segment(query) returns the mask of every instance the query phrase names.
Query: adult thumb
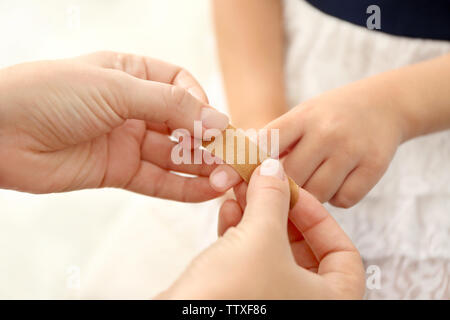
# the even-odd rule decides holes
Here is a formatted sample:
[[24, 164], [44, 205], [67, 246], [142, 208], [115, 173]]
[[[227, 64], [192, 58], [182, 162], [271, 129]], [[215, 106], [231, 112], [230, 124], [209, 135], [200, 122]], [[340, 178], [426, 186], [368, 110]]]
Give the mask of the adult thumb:
[[281, 163], [277, 160], [273, 159], [266, 159], [254, 172], [250, 180], [247, 192], [247, 204], [242, 221], [242, 224], [250, 228], [257, 228], [260, 233], [261, 228], [267, 233], [281, 233], [286, 235], [287, 224], [289, 209], [290, 194], [288, 180]]
[[196, 98], [189, 92], [185, 88], [170, 84], [153, 81], [139, 79], [124, 73], [120, 74], [116, 73], [113, 76], [118, 77], [119, 87], [116, 93], [121, 97], [115, 100], [121, 102], [115, 107], [118, 114], [124, 119], [135, 119], [163, 123], [167, 124], [170, 129], [186, 128], [192, 135], [194, 132], [194, 121], [201, 121], [203, 129], [217, 129], [221, 131], [228, 127], [229, 119], [225, 114], [221, 113], [202, 101]]

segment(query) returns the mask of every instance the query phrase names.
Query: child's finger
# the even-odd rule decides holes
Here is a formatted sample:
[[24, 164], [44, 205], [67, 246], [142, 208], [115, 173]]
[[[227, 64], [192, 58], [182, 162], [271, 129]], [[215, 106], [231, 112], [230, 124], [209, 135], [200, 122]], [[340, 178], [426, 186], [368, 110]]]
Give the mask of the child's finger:
[[318, 272], [319, 263], [307, 242], [304, 239], [291, 243], [291, 250], [297, 265], [301, 267], [314, 272]]
[[269, 129], [279, 129], [279, 149], [280, 155], [287, 149], [301, 139], [304, 133], [303, 126], [301, 123], [301, 116], [299, 112], [300, 108], [295, 108], [269, 123], [265, 128]]
[[373, 187], [379, 180], [385, 171], [387, 169], [372, 169], [365, 167], [360, 166], [355, 169], [347, 176], [339, 190], [337, 192], [329, 202], [333, 205], [339, 207], [348, 208], [354, 205], [360, 201]]
[[345, 180], [348, 174], [353, 170], [357, 163], [357, 159], [351, 159], [347, 157], [333, 157], [323, 163], [308, 180], [304, 185], [303, 188], [316, 197], [322, 203], [326, 202], [334, 196]]
[[284, 159], [284, 166], [287, 173], [299, 186], [303, 186], [321, 164], [326, 156], [326, 149], [312, 136], [306, 135]]
[[211, 173], [210, 178], [210, 183], [213, 189], [219, 192], [224, 192], [240, 183], [242, 180], [241, 176], [229, 165], [220, 165]]

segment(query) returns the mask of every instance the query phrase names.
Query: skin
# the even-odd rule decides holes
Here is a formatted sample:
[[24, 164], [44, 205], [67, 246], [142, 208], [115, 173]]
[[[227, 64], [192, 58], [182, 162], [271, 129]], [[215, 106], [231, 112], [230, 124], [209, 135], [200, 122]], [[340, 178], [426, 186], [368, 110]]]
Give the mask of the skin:
[[[347, 208], [356, 204], [370, 191], [384, 174], [400, 144], [418, 136], [450, 128], [450, 85], [447, 80], [450, 73], [450, 54], [438, 58], [377, 75], [322, 94], [308, 101], [303, 102], [293, 109], [280, 117], [273, 119], [265, 127], [269, 129], [280, 129], [280, 140], [279, 149], [287, 173], [300, 186], [312, 194], [321, 202], [329, 202], [335, 206]], [[217, 36], [222, 59], [226, 61], [233, 59], [248, 74], [258, 74], [258, 69], [282, 69], [283, 61], [279, 59], [265, 59], [263, 64], [256, 66], [249, 64], [241, 66], [242, 51], [249, 50], [256, 56], [268, 48], [256, 40], [260, 36], [246, 32], [239, 33], [239, 37], [248, 36], [240, 41], [247, 46], [235, 51], [230, 43], [226, 50], [222, 48], [233, 39], [219, 30]], [[264, 6], [257, 8], [250, 8], [241, 1], [230, 1], [228, 6], [234, 6], [223, 13], [218, 22], [239, 19], [255, 25], [259, 24], [252, 10], [259, 10], [258, 15], [270, 15], [272, 19], [278, 19], [279, 15], [276, 10], [270, 11]], [[279, 88], [277, 94], [270, 91], [262, 91], [258, 84], [246, 86], [246, 100], [252, 100], [254, 96], [263, 96], [268, 101], [272, 100], [267, 94], [273, 94], [273, 100], [280, 100], [278, 96], [285, 93], [280, 88], [285, 87], [279, 77], [259, 75], [258, 83], [263, 82], [266, 87]], [[211, 184], [217, 190], [222, 192], [241, 182], [240, 176], [229, 167], [221, 166], [211, 174]], [[230, 106], [232, 120], [240, 123], [247, 120], [242, 115], [251, 110], [252, 117], [244, 127], [257, 125], [267, 118], [262, 114], [276, 113], [279, 107], [274, 105], [259, 105], [272, 110], [257, 112], [242, 105], [239, 112], [234, 112], [235, 108], [231, 99]], [[234, 96], [239, 89], [234, 86], [232, 80], [224, 69], [224, 80], [228, 96]], [[215, 0], [216, 7], [220, 8], [227, 1]], [[221, 181], [214, 178], [221, 171], [225, 172]], [[282, 40], [272, 38], [270, 42], [277, 43]], [[224, 62], [222, 67], [226, 68], [228, 64]]]
[[[157, 297], [161, 299], [355, 299], [361, 299], [364, 293], [365, 274], [359, 253], [337, 223], [314, 197], [302, 189], [296, 206], [289, 212], [289, 190], [286, 176], [281, 165], [278, 166], [282, 176], [264, 174], [265, 161], [253, 174], [246, 193], [239, 192], [238, 197], [246, 197], [245, 206], [234, 200], [229, 200], [223, 204], [220, 211], [219, 240], [199, 255], [173, 285]], [[288, 226], [288, 217], [291, 221]]]
[[[193, 131], [194, 120], [200, 120], [204, 108], [211, 109], [199, 84], [189, 73], [181, 68], [150, 58], [110, 52], [100, 52], [73, 59], [27, 63], [0, 70], [0, 154], [0, 188], [12, 189], [35, 193], [49, 193], [91, 188], [117, 187], [152, 196], [190, 202], [204, 201], [221, 195], [209, 186], [208, 176], [214, 167], [206, 165], [175, 165], [170, 157], [174, 144], [168, 137], [174, 129], [183, 128]], [[170, 172], [175, 171], [196, 175], [190, 179]], [[228, 119], [216, 111], [219, 120]]]
[[[180, 68], [149, 58], [106, 52], [102, 52], [73, 59], [22, 64], [0, 71], [0, 93], [2, 97], [0, 108], [0, 187], [39, 193], [58, 192], [88, 188], [118, 187], [153, 196], [184, 201], [197, 201], [206, 200], [221, 194], [210, 188], [207, 176], [214, 167], [203, 165], [174, 165], [169, 156], [174, 144], [167, 135], [177, 128], [185, 128], [192, 133], [194, 120], [202, 119], [205, 128], [224, 129], [228, 124], [227, 118], [211, 110], [199, 85], [190, 74]], [[364, 290], [364, 272], [359, 254], [347, 236], [321, 205], [310, 195], [302, 189], [298, 204], [289, 212], [289, 191], [287, 178], [279, 161], [268, 159], [253, 175], [248, 189], [239, 192], [241, 198], [246, 195], [245, 205], [234, 200], [225, 202], [220, 211], [220, 239], [196, 259], [175, 284], [158, 298], [284, 298], [288, 299], [361, 298]], [[195, 179], [172, 174], [171, 170], [198, 175]], [[219, 279], [225, 278], [223, 287], [214, 285]], [[291, 221], [287, 230], [289, 215]]]
[[213, 7], [217, 44], [228, 106], [235, 126], [241, 128], [261, 128], [274, 119], [288, 111], [285, 95], [283, 68], [284, 50], [282, 9], [280, 0], [213, 0]]

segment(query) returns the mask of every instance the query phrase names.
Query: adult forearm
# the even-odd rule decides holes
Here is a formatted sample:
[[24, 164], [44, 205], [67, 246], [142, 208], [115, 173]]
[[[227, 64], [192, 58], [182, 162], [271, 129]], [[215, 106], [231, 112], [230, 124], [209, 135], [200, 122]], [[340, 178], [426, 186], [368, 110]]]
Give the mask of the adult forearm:
[[219, 56], [222, 70], [227, 99], [233, 122], [240, 127], [262, 127], [268, 122], [284, 113], [287, 109], [286, 105], [283, 66], [284, 61], [283, 42], [282, 5], [280, 0], [267, 0], [263, 1], [257, 0], [215, 0], [213, 4]]

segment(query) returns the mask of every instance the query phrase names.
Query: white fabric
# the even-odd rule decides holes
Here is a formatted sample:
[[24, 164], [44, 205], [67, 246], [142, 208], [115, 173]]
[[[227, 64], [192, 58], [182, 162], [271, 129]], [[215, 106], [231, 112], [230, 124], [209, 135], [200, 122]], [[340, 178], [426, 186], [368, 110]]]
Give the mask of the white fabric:
[[[327, 206], [355, 243], [364, 258], [366, 267], [373, 264], [379, 266], [381, 271], [381, 288], [377, 290], [367, 290], [367, 298], [450, 298], [450, 131], [443, 132], [419, 138], [406, 143], [400, 147], [386, 174], [364, 200], [351, 209], [345, 210]], [[301, 0], [285, 0], [284, 5], [287, 44], [286, 61], [286, 73], [288, 98], [291, 106], [328, 90], [377, 73], [435, 57], [450, 52], [450, 42], [403, 38], [371, 31], [334, 18], [323, 13]]]

